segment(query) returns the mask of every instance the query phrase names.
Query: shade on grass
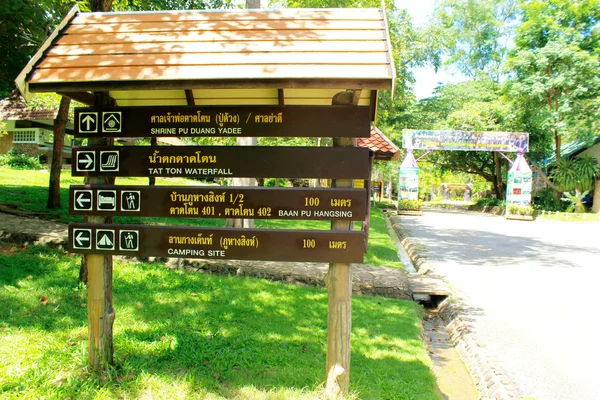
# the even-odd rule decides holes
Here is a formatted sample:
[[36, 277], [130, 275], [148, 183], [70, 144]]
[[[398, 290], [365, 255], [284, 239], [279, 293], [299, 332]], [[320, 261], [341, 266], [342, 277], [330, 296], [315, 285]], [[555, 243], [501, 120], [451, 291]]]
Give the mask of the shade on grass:
[[[12, 253], [9, 245], [1, 245], [0, 270], [0, 398], [224, 398], [261, 399], [318, 398], [325, 378], [327, 299], [325, 290], [275, 283], [257, 279], [217, 276], [166, 269], [160, 264], [116, 263], [114, 273], [114, 302], [116, 313], [114, 336], [116, 365], [107, 377], [98, 378], [86, 372], [87, 330], [86, 288], [76, 285], [79, 259], [39, 246]], [[420, 309], [415, 303], [374, 297], [353, 297], [353, 310], [351, 391], [353, 397], [369, 399], [438, 399], [426, 349], [420, 338]]]

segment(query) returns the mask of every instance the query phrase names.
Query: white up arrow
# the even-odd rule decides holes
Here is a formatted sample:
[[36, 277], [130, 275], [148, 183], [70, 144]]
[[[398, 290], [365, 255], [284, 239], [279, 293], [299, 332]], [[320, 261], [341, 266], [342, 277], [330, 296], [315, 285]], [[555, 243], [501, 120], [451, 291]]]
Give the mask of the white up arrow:
[[85, 124], [86, 124], [86, 131], [89, 131], [90, 129], [90, 125], [95, 123], [95, 117], [94, 119], [91, 115], [87, 115], [80, 121]]

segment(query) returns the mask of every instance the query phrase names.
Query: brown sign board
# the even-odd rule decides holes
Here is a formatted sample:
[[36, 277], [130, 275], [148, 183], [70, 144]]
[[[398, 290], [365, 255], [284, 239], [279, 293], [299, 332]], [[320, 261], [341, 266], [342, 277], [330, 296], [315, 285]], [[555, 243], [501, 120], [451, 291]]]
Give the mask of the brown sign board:
[[320, 147], [238, 146], [119, 146], [113, 147], [73, 147], [72, 176], [127, 176], [150, 177], [244, 177], [267, 178], [271, 177], [290, 178], [369, 179], [369, 150], [365, 148], [345, 147]]
[[94, 108], [75, 108], [75, 136], [82, 137], [370, 137], [370, 107], [364, 106], [144, 106], [140, 107]]
[[381, 193], [382, 189], [382, 182], [380, 181], [374, 181], [371, 183], [372, 187], [372, 192], [375, 193]]
[[365, 189], [248, 188], [212, 186], [204, 187], [158, 186], [139, 186], [71, 185], [70, 190], [70, 215], [148, 216], [159, 217], [223, 218], [283, 219], [322, 220], [346, 220], [363, 221], [366, 215], [366, 198]]
[[282, 230], [264, 229], [206, 228], [172, 226], [154, 226], [103, 224], [69, 224], [69, 250], [75, 253], [117, 255], [144, 257], [154, 256], [160, 257], [254, 260], [275, 261], [357, 263], [363, 263], [364, 236], [363, 232], [355, 231]]
[[449, 183], [451, 184], [446, 184], [446, 187], [451, 190], [466, 190], [470, 189], [470, 188], [469, 184], [463, 184]]

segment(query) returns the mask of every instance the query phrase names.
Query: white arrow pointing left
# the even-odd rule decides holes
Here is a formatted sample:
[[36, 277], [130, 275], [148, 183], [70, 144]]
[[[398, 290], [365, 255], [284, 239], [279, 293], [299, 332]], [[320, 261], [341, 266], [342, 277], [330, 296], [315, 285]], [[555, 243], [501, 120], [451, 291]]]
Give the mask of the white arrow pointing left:
[[86, 193], [84, 192], [85, 193], [80, 193], [76, 200], [77, 203], [79, 208], [83, 208], [85, 207], [84, 203], [89, 203], [92, 201], [88, 198], [86, 198]]
[[84, 231], [80, 231], [78, 235], [77, 235], [75, 239], [78, 245], [78, 246], [82, 247], [84, 246], [84, 242], [89, 242], [90, 240], [89, 236], [83, 232]]

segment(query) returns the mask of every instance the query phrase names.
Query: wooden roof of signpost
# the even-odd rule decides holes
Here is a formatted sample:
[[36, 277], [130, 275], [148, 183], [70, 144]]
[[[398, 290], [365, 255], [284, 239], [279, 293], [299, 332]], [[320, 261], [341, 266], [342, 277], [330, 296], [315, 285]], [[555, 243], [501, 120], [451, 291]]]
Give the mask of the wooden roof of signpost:
[[375, 105], [375, 90], [392, 88], [395, 75], [384, 10], [378, 9], [287, 9], [279, 11], [251, 10], [137, 12], [113, 13], [82, 13], [74, 8], [19, 76], [16, 83], [26, 99], [34, 92], [54, 92], [70, 94], [80, 100], [93, 99], [93, 91], [109, 92], [119, 106], [153, 105], [252, 104], [331, 104], [332, 95], [344, 89], [361, 90], [359, 105]]

